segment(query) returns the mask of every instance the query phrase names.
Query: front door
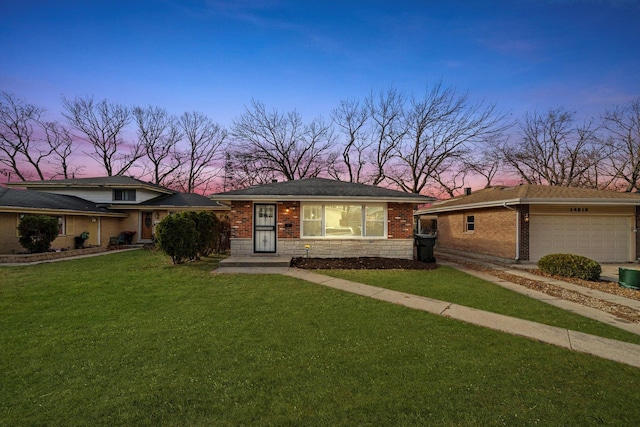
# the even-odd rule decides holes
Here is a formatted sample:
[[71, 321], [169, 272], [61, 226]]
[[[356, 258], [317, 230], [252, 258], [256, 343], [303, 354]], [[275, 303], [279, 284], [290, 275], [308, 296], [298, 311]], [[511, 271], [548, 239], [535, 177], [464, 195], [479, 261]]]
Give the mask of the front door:
[[276, 205], [272, 204], [254, 204], [254, 253], [276, 253]]
[[142, 212], [141, 237], [142, 240], [151, 240], [153, 233], [153, 212]]

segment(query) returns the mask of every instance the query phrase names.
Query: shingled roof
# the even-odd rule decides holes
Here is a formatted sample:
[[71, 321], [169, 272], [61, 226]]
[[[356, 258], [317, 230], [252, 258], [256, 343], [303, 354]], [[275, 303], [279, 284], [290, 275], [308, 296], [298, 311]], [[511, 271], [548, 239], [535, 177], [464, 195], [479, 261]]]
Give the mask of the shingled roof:
[[250, 200], [254, 201], [265, 200], [335, 200], [386, 201], [413, 203], [427, 203], [436, 199], [418, 194], [408, 193], [371, 185], [333, 180], [322, 178], [310, 178], [306, 179], [278, 182], [210, 195], [211, 199], [224, 201], [241, 200]]
[[177, 208], [201, 208], [207, 210], [224, 210], [229, 209], [229, 207], [201, 195], [192, 193], [177, 193], [173, 194], [160, 196], [133, 206], [134, 207]]
[[62, 213], [91, 214], [99, 216], [125, 216], [121, 213], [115, 212], [79, 197], [42, 192], [30, 190], [19, 190], [4, 188], [0, 188], [0, 211], [9, 212], [31, 212]]
[[24, 187], [30, 189], [47, 189], [72, 187], [77, 188], [98, 188], [102, 187], [111, 188], [144, 188], [159, 192], [171, 194], [176, 192], [165, 187], [126, 176], [109, 176], [107, 177], [101, 177], [79, 178], [52, 180], [34, 181], [14, 182], [6, 184], [13, 187]]
[[568, 187], [533, 185], [526, 184], [513, 187], [503, 186], [496, 186], [483, 189], [468, 195], [461, 196], [435, 203], [429, 208], [420, 211], [419, 213], [424, 214], [469, 209], [509, 205], [528, 204], [532, 205], [541, 204], [607, 205], [640, 205], [640, 193], [626, 193], [604, 190]]

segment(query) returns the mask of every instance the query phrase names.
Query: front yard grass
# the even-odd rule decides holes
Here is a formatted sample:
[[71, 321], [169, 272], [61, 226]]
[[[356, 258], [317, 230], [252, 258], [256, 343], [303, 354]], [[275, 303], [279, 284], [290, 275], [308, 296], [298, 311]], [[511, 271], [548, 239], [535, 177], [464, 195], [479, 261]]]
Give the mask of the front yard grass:
[[430, 314], [342, 292], [283, 276], [255, 275], [210, 275], [216, 260], [173, 266], [159, 253], [140, 251], [34, 266], [0, 268], [0, 425], [343, 425], [593, 425], [597, 424], [634, 425], [640, 421], [640, 369], [466, 324]]
[[319, 270], [318, 272], [335, 277], [389, 289], [441, 300], [470, 307], [537, 322], [637, 344], [640, 344], [640, 336], [583, 316], [577, 315], [523, 295], [447, 266], [440, 266], [436, 269], [427, 271], [421, 270]]

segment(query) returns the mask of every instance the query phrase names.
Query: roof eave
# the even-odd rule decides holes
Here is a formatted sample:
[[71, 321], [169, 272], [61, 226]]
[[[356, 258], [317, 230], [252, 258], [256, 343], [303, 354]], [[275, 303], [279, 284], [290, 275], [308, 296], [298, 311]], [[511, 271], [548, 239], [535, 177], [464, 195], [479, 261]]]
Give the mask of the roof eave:
[[51, 189], [88, 188], [94, 188], [98, 189], [102, 188], [119, 189], [142, 189], [167, 194], [173, 194], [176, 192], [169, 189], [141, 184], [118, 184], [114, 183], [96, 184], [62, 184], [43, 181], [42, 183], [38, 182], [35, 183], [31, 182], [17, 182], [7, 183], [6, 185], [10, 187], [14, 187], [30, 189], [41, 189], [45, 188], [51, 190]]
[[220, 197], [212, 194], [211, 199], [219, 202], [244, 201], [260, 202], [287, 201], [300, 201], [304, 202], [315, 201], [319, 202], [334, 201], [352, 201], [356, 200], [360, 202], [379, 203], [388, 202], [421, 204], [433, 202], [433, 199], [426, 197], [379, 197], [357, 196], [321, 196], [269, 195], [249, 195], [227, 196]]
[[477, 209], [526, 204], [531, 205], [584, 205], [595, 206], [593, 205], [609, 206], [613, 205], [620, 206], [640, 206], [640, 200], [616, 199], [590, 199], [584, 198], [582, 199], [512, 199], [496, 201], [474, 203], [451, 206], [433, 207], [422, 210], [422, 214], [427, 214], [452, 211]]
[[66, 209], [38, 208], [30, 207], [0, 206], [0, 212], [9, 213], [30, 213], [34, 212], [47, 215], [69, 215], [88, 216], [111, 217], [126, 217], [129, 215], [122, 213], [114, 212], [85, 211]]

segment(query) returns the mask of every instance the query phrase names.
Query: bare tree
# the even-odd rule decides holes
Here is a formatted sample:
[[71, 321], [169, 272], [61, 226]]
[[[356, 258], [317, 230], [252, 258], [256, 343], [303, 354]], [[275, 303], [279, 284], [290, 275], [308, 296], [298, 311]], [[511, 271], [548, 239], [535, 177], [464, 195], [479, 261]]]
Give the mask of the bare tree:
[[44, 180], [42, 165], [44, 159], [51, 154], [52, 150], [48, 145], [42, 143], [42, 139], [36, 134], [40, 125], [41, 117], [44, 113], [44, 109], [28, 103], [6, 92], [0, 92], [0, 164], [4, 165], [24, 182], [30, 176], [22, 169], [25, 163], [30, 165], [39, 179]]
[[406, 136], [398, 146], [395, 153], [400, 162], [394, 174], [389, 176], [402, 190], [414, 193], [422, 193], [430, 183], [440, 184], [447, 193], [453, 192], [456, 188], [445, 184], [441, 176], [449, 171], [454, 164], [459, 171], [457, 177], [466, 176], [464, 161], [474, 145], [496, 137], [506, 129], [505, 116], [496, 110], [495, 104], [486, 106], [482, 103], [471, 104], [467, 94], [459, 95], [451, 88], [444, 88], [438, 83], [420, 99], [412, 97], [404, 117]]
[[106, 100], [95, 102], [93, 97], [70, 99], [63, 98], [64, 117], [68, 120], [71, 126], [82, 134], [79, 137], [90, 144], [94, 151], [85, 153], [104, 167], [107, 176], [122, 175], [128, 172], [143, 155], [142, 145], [138, 142], [126, 143], [123, 139], [123, 132], [125, 128], [131, 121], [131, 113], [128, 107], [121, 104], [111, 103]]
[[407, 131], [403, 119], [403, 113], [405, 99], [403, 95], [399, 93], [395, 89], [391, 88], [385, 93], [381, 92], [376, 98], [372, 92], [366, 100], [366, 105], [373, 123], [371, 134], [371, 145], [370, 160], [373, 170], [369, 182], [374, 185], [379, 184], [387, 178], [387, 170], [391, 161]]
[[74, 151], [75, 144], [71, 135], [69, 129], [56, 122], [41, 122], [41, 126], [48, 144], [52, 152], [52, 156], [56, 159], [53, 163], [55, 169], [53, 177], [60, 176], [65, 179], [73, 178], [76, 172], [78, 172], [83, 168], [80, 166], [75, 166], [71, 164], [71, 157]]
[[465, 170], [475, 176], [482, 178], [485, 188], [490, 187], [502, 169], [502, 154], [500, 148], [504, 143], [500, 138], [493, 138], [487, 140], [482, 143], [462, 159]]
[[366, 127], [369, 117], [369, 111], [366, 106], [361, 105], [358, 101], [346, 101], [342, 100], [338, 108], [332, 111], [331, 118], [345, 139], [344, 142], [338, 151], [334, 153], [328, 163], [329, 167], [328, 171], [329, 175], [336, 179], [341, 179], [345, 177], [350, 182], [364, 182], [364, 169], [367, 162], [366, 158], [367, 150], [371, 143]]
[[221, 160], [224, 144], [227, 138], [227, 131], [202, 113], [198, 112], [185, 112], [178, 120], [187, 145], [184, 155], [184, 160], [181, 170], [180, 184], [184, 192], [193, 192], [197, 189], [201, 191], [207, 191], [208, 187], [218, 171], [214, 161]]
[[153, 183], [170, 187], [175, 184], [175, 173], [179, 168], [183, 160], [177, 146], [182, 137], [180, 124], [176, 118], [168, 114], [165, 109], [150, 106], [146, 108], [136, 107], [131, 111], [136, 122], [139, 141], [142, 146], [147, 159], [151, 164], [151, 171]]
[[326, 166], [325, 157], [332, 146], [334, 138], [331, 128], [319, 118], [307, 124], [304, 123], [300, 114], [295, 111], [283, 114], [275, 110], [268, 112], [263, 103], [256, 101], [252, 101], [251, 109], [246, 108], [244, 113], [237, 119], [233, 121], [232, 134], [237, 142], [236, 156], [252, 162], [259, 168], [266, 171], [271, 170], [288, 180], [299, 179], [318, 176]]
[[276, 178], [274, 171], [267, 168], [263, 168], [259, 162], [261, 161], [254, 156], [245, 157], [243, 153], [235, 151], [229, 150], [225, 155], [224, 177], [222, 191], [227, 191], [245, 188], [252, 186], [270, 183]]
[[595, 146], [596, 140], [595, 130], [589, 121], [581, 126], [574, 126], [574, 113], [568, 112], [562, 109], [549, 110], [545, 116], [537, 113], [526, 114], [520, 126], [520, 139], [516, 143], [506, 144], [502, 149], [506, 164], [516, 171], [517, 175], [527, 183], [577, 187], [590, 185], [589, 171], [593, 169], [600, 157]]
[[604, 162], [607, 168], [605, 173], [624, 183], [625, 191], [630, 192], [634, 190], [640, 191], [640, 97], [625, 108], [617, 107], [611, 111], [607, 111], [602, 119], [603, 127], [608, 133], [605, 141], [605, 146], [608, 150], [608, 154], [605, 158]]

